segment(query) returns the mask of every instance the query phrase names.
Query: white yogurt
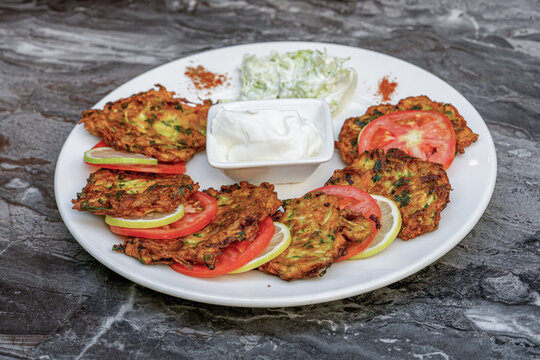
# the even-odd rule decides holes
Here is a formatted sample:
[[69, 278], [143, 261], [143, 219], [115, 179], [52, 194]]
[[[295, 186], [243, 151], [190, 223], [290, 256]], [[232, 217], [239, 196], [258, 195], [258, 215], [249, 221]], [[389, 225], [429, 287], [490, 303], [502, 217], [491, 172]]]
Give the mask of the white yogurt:
[[215, 146], [215, 156], [217, 161], [226, 162], [241, 162], [287, 160], [302, 159], [317, 156], [321, 150], [322, 138], [315, 126], [300, 116], [297, 111], [284, 110], [233, 111], [222, 108], [212, 120], [212, 131], [211, 136]]

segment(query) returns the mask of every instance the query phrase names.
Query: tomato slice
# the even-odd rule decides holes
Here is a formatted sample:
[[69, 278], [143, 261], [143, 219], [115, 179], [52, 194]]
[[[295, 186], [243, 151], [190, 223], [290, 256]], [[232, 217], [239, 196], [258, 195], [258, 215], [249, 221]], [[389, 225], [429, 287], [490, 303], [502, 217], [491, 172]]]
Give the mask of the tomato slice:
[[[118, 170], [153, 173], [172, 174], [183, 174], [186, 170], [186, 164], [183, 162], [179, 162], [177, 163], [158, 163], [158, 165], [141, 165], [133, 164], [135, 165], [115, 164], [93, 164], [87, 163], [88, 165], [97, 166], [101, 168], [105, 168], [109, 169]], [[102, 147], [106, 147], [110, 146], [103, 141], [102, 140], [91, 149]]]
[[105, 168], [109, 169], [139, 172], [153, 173], [170, 174], [181, 174], [185, 173], [186, 169], [185, 163], [182, 162], [178, 163], [159, 163], [156, 166], [152, 165], [127, 165], [105, 164], [93, 164], [87, 163], [88, 165], [97, 166], [101, 168]]
[[231, 244], [223, 250], [221, 255], [216, 259], [214, 269], [210, 270], [205, 264], [195, 264], [192, 269], [182, 264], [176, 263], [170, 266], [173, 270], [189, 276], [200, 277], [212, 277], [226, 274], [246, 264], [258, 256], [268, 245], [274, 234], [274, 226], [272, 218], [268, 217], [259, 223], [259, 228], [257, 233], [253, 240], [246, 240]]
[[202, 192], [196, 192], [193, 195], [199, 203], [200, 207], [202, 207], [202, 211], [189, 211], [187, 208], [185, 214], [180, 220], [165, 226], [154, 228], [142, 229], [138, 229], [110, 226], [112, 232], [120, 235], [138, 237], [152, 239], [172, 239], [191, 234], [203, 228], [210, 223], [215, 216], [218, 208], [216, 200], [210, 196]]
[[450, 166], [454, 158], [456, 150], [455, 133], [450, 122], [446, 116], [437, 111], [412, 110], [390, 113], [377, 118], [364, 127], [358, 138], [359, 153], [376, 148], [386, 151], [392, 148], [398, 148], [404, 151], [409, 155], [428, 161], [441, 164], [445, 170]]
[[337, 261], [344, 260], [354, 256], [367, 248], [375, 236], [380, 226], [381, 212], [379, 207], [375, 200], [366, 192], [359, 189], [353, 186], [339, 185], [333, 185], [329, 186], [325, 186], [312, 191], [321, 191], [329, 195], [337, 196], [341, 198], [339, 202], [340, 207], [349, 209], [360, 213], [371, 222], [371, 236], [370, 236], [359, 242], [350, 242], [346, 255], [340, 257]]
[[341, 185], [332, 185], [319, 188], [312, 191], [320, 191], [330, 195], [341, 197], [340, 206], [343, 208], [348, 208], [354, 211], [360, 212], [364, 217], [369, 218], [373, 215], [379, 222], [381, 215], [381, 211], [376, 201], [366, 192], [353, 186]]

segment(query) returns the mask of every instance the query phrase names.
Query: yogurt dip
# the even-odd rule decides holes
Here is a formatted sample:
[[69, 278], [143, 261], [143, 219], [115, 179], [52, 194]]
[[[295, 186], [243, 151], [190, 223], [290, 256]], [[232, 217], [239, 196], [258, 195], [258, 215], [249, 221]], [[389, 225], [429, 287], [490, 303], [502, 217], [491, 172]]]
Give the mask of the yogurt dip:
[[223, 107], [212, 120], [212, 132], [210, 136], [215, 145], [214, 155], [216, 160], [222, 162], [242, 162], [271, 161], [304, 159], [316, 156], [320, 153], [322, 144], [322, 137], [314, 125], [300, 116], [299, 112], [292, 110], [273, 110], [239, 111], [229, 110]]

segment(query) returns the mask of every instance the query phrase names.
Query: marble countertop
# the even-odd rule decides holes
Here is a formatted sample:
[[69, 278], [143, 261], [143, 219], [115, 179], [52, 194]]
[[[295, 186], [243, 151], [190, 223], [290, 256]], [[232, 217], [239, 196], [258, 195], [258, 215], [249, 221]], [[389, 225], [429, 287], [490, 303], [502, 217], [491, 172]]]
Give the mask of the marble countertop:
[[[281, 358], [452, 359], [527, 359], [540, 357], [540, 161], [540, 10], [537, 1], [462, 1], [438, 0], [427, 3], [416, 1], [222, 1], [181, 0], [157, 2], [100, 2], [50, 1], [28, 2], [12, 0], [0, 3], [0, 273], [0, 359], [244, 358], [261, 359]], [[484, 216], [460, 244], [432, 265], [397, 283], [359, 296], [318, 305], [269, 309], [236, 308], [208, 305], [170, 297], [136, 285], [107, 269], [82, 249], [65, 227], [57, 210], [53, 190], [54, 167], [62, 145], [82, 112], [125, 81], [158, 65], [197, 52], [236, 44], [278, 40], [324, 41], [360, 47], [389, 54], [422, 67], [451, 84], [475, 106], [488, 125], [497, 148], [498, 176], [494, 194]]]

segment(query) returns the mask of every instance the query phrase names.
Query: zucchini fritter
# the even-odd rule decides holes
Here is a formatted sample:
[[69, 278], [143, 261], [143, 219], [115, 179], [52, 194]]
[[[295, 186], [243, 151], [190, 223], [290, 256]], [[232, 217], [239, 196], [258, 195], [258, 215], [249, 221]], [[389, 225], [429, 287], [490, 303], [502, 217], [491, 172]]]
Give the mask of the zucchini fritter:
[[151, 89], [114, 102], [106, 104], [103, 110], [91, 110], [83, 111], [80, 123], [84, 123], [85, 127], [90, 133], [103, 139], [105, 143], [117, 150], [135, 153], [140, 153], [164, 162], [174, 162], [187, 161], [193, 157], [195, 153], [204, 149], [206, 144], [206, 134], [207, 112], [211, 103], [208, 99], [203, 105], [189, 106], [186, 99], [173, 98], [175, 93], [168, 91], [160, 85], [156, 85], [158, 90]]
[[402, 228], [398, 236], [405, 241], [437, 229], [440, 218], [440, 213], [447, 205], [451, 188], [447, 175], [440, 164], [432, 163], [408, 156], [405, 152], [398, 149], [391, 149], [385, 154], [383, 150], [376, 149], [362, 153], [350, 166], [335, 171], [332, 177], [328, 180], [327, 185], [352, 185], [371, 194], [381, 195], [391, 199], [398, 203], [402, 217]]
[[478, 139], [478, 135], [474, 133], [467, 126], [466, 122], [453, 105], [446, 103], [435, 102], [431, 100], [426, 96], [418, 96], [401, 99], [397, 105], [385, 104], [381, 104], [372, 106], [367, 109], [365, 114], [359, 117], [348, 118], [343, 125], [338, 140], [335, 145], [339, 150], [342, 158], [347, 164], [351, 164], [358, 155], [358, 146], [357, 144], [358, 136], [364, 127], [372, 121], [381, 116], [393, 112], [411, 110], [430, 110], [437, 111], [445, 115], [450, 121], [455, 132], [456, 144], [456, 152], [464, 153], [466, 148]]
[[174, 211], [200, 187], [188, 175], [178, 175], [143, 173], [104, 169], [100, 169], [90, 175], [82, 192], [77, 194], [77, 199], [72, 199], [73, 209], [81, 211], [89, 211], [98, 215], [109, 215], [115, 217], [125, 217], [138, 218], [152, 212], [165, 213]]
[[251, 239], [255, 236], [258, 230], [260, 221], [273, 214], [281, 206], [281, 202], [274, 191], [274, 186], [264, 182], [258, 187], [245, 182], [236, 185], [223, 186], [219, 192], [211, 188], [204, 191], [217, 200], [218, 210], [214, 219], [203, 229], [193, 234], [176, 239], [166, 240], [156, 240], [137, 238], [128, 238], [123, 245], [115, 248], [136, 259], [145, 264], [165, 263], [170, 264], [176, 262], [181, 263], [189, 267], [194, 263], [204, 263], [208, 268], [212, 269], [217, 256], [221, 255], [221, 250], [234, 242]]
[[284, 212], [275, 213], [274, 220], [289, 226], [292, 238], [289, 247], [277, 257], [258, 268], [265, 273], [279, 276], [283, 280], [288, 281], [322, 276], [330, 265], [346, 253], [348, 241], [361, 241], [371, 234], [371, 223], [359, 213], [345, 209], [340, 211], [338, 197], [325, 194], [321, 192], [307, 193], [303, 198], [287, 200], [283, 202]]

